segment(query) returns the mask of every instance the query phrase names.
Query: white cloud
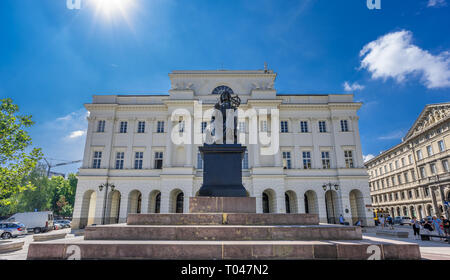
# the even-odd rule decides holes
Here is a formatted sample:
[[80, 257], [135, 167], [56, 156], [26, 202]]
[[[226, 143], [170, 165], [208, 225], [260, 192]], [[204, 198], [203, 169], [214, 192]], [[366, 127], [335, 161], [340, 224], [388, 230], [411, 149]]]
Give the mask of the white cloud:
[[373, 154], [369, 154], [367, 155], [363, 155], [363, 161], [366, 162], [374, 158], [375, 156]]
[[376, 139], [381, 140], [387, 140], [400, 139], [406, 134], [402, 131], [395, 131], [391, 133], [383, 136], [380, 136]]
[[345, 91], [353, 91], [362, 90], [366, 87], [362, 85], [361, 85], [356, 82], [352, 83], [354, 84], [349, 84], [346, 80], [343, 85]]
[[444, 0], [429, 0], [427, 6], [428, 7], [435, 7], [444, 6], [446, 5], [446, 1]]
[[86, 133], [86, 131], [80, 130], [76, 130], [78, 131], [73, 131], [68, 137], [68, 138], [73, 139], [78, 138], [85, 135]]
[[389, 33], [367, 44], [360, 52], [362, 59], [360, 67], [366, 69], [371, 72], [373, 79], [381, 78], [385, 80], [390, 77], [400, 83], [404, 82], [409, 75], [415, 75], [420, 76], [422, 83], [428, 88], [441, 88], [450, 87], [450, 53], [446, 51], [434, 56], [427, 51], [412, 44], [412, 32], [403, 30], [397, 32]]

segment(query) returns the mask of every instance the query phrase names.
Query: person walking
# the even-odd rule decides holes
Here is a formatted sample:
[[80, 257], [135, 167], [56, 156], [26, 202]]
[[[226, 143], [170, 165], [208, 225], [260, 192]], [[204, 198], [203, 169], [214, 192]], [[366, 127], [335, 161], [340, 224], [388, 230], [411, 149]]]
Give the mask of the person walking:
[[345, 220], [342, 214], [341, 214], [339, 218], [339, 222], [341, 225], [345, 225]]
[[[435, 216], [433, 216], [432, 225], [434, 229], [439, 236], [442, 236], [443, 234], [441, 227], [441, 225], [442, 221]], [[442, 240], [442, 239], [443, 238], [439, 239]]]
[[420, 239], [420, 226], [421, 228], [420, 222], [415, 218], [417, 217], [413, 217], [412, 222], [412, 226], [414, 234], [415, 239]]
[[[442, 218], [443, 229], [446, 237], [449, 237], [450, 235], [450, 222], [448, 218], [447, 220], [444, 216], [440, 217]], [[448, 242], [448, 239], [447, 240]]]
[[385, 219], [382, 214], [381, 216], [380, 214], [379, 222], [380, 220], [380, 224], [384, 230], [385, 224]]
[[393, 230], [394, 228], [393, 221], [392, 217], [388, 214], [387, 218], [386, 219], [389, 226], [389, 228]]

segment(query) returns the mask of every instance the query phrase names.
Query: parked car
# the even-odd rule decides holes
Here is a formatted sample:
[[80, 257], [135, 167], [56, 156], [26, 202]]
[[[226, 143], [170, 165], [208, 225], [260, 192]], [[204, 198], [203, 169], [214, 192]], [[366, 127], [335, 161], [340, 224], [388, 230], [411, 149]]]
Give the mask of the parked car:
[[63, 223], [59, 222], [56, 220], [54, 222], [54, 229], [57, 230], [65, 228], [65, 225]]
[[55, 220], [54, 222], [61, 224], [63, 227], [64, 228], [70, 228], [71, 226], [71, 221], [69, 220]]
[[5, 239], [14, 238], [18, 236], [25, 235], [27, 234], [27, 229], [24, 224], [15, 222], [4, 222], [0, 223], [0, 230], [2, 231], [1, 236], [1, 238]]
[[402, 225], [406, 224], [410, 225], [412, 224], [411, 222], [411, 218], [406, 216], [399, 216], [394, 218], [394, 224], [398, 224]]
[[53, 213], [50, 211], [44, 211], [40, 212], [33, 212], [17, 213], [12, 216], [5, 221], [8, 222], [19, 222], [25, 225], [28, 229], [28, 230], [32, 231], [37, 234], [37, 233], [49, 231], [53, 229], [53, 224], [54, 222], [53, 217]]

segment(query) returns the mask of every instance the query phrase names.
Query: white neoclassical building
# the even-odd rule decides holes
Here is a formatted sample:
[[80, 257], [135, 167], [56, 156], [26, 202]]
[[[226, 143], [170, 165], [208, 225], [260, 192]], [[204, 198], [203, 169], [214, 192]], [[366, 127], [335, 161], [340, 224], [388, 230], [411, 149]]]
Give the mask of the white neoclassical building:
[[[362, 158], [357, 112], [362, 104], [353, 100], [353, 94], [324, 94], [316, 95], [294, 94], [279, 94], [273, 86], [277, 75], [271, 69], [247, 71], [174, 71], [170, 73], [171, 87], [167, 95], [116, 95], [94, 96], [92, 103], [84, 105], [90, 113], [83, 163], [79, 171], [73, 222], [75, 228], [93, 224], [126, 222], [127, 213], [171, 213], [188, 212], [189, 197], [195, 196], [202, 185], [202, 160], [197, 148], [203, 143], [195, 139], [208, 125], [209, 119], [205, 113], [212, 108], [224, 87], [230, 89], [241, 98], [240, 110], [246, 114], [239, 114], [240, 142], [248, 148], [242, 162], [243, 172], [243, 183], [249, 196], [257, 197], [257, 212], [290, 213], [317, 213], [323, 223], [336, 221], [341, 214], [349, 223], [361, 219], [365, 225], [373, 225], [373, 220], [367, 173]], [[175, 135], [186, 136], [189, 141], [181, 143], [173, 141]], [[258, 136], [263, 132], [270, 136], [271, 142], [265, 142]], [[258, 133], [257, 141], [250, 143], [251, 134]], [[275, 145], [274, 153], [262, 152]], [[99, 186], [107, 183], [114, 185], [113, 189]], [[192, 114], [179, 116], [180, 110]], [[256, 117], [247, 113], [252, 111], [257, 113]], [[266, 110], [268, 115], [259, 115]]]

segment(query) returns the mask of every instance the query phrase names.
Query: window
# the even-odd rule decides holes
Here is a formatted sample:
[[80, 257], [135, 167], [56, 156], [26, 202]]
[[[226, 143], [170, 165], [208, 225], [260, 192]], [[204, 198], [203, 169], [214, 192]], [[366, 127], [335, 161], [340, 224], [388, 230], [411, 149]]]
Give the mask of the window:
[[405, 183], [408, 183], [409, 181], [408, 174], [406, 171], [404, 174]]
[[242, 161], [242, 169], [247, 169], [249, 168], [248, 159], [248, 152], [247, 150], [244, 154], [244, 157]]
[[428, 188], [424, 188], [425, 196], [428, 197], [429, 195], [429, 189]]
[[401, 199], [404, 200], [405, 199], [405, 195], [404, 192], [399, 193], [401, 194]]
[[306, 169], [311, 169], [311, 152], [309, 151], [304, 151], [303, 153], [302, 151], [303, 159], [303, 168]]
[[94, 152], [93, 163], [93, 168], [95, 169], [99, 169], [101, 164], [101, 162], [102, 152], [100, 151], [96, 151]]
[[417, 156], [418, 160], [422, 160], [423, 158], [422, 152], [423, 151], [419, 150], [415, 153], [417, 153]]
[[382, 168], [380, 166], [379, 171], [381, 177], [382, 174]]
[[392, 163], [389, 163], [389, 167], [390, 171], [393, 171], [393, 167]]
[[395, 193], [394, 196], [395, 200], [398, 200], [398, 193]]
[[127, 122], [125, 121], [121, 122], [120, 123], [120, 128], [119, 132], [122, 133], [127, 133]]
[[408, 155], [408, 158], [409, 164], [412, 164], [412, 155]]
[[261, 122], [260, 120], [260, 131], [262, 132], [266, 132], [268, 131], [267, 126], [267, 122], [266, 120], [262, 120]]
[[326, 122], [324, 121], [319, 121], [319, 132], [321, 133], [325, 133], [326, 131]]
[[412, 181], [415, 181], [416, 179], [415, 175], [415, 171], [413, 170], [411, 170], [411, 173]]
[[433, 163], [430, 164], [430, 169], [432, 174], [436, 174], [436, 165]]
[[179, 133], [183, 133], [185, 129], [185, 122], [182, 117], [180, 117], [178, 122], [179, 126]]
[[344, 151], [344, 155], [345, 159], [346, 168], [352, 168], [354, 167], [353, 160], [352, 151], [350, 150], [346, 151]]
[[164, 121], [158, 121], [157, 124], [157, 133], [164, 133]]
[[397, 159], [395, 162], [395, 168], [398, 169], [399, 167], [399, 163]]
[[162, 169], [163, 159], [163, 152], [155, 152], [154, 167], [156, 169]]
[[300, 121], [300, 127], [301, 133], [308, 133], [308, 122], [306, 121]]
[[145, 121], [139, 121], [138, 124], [138, 131], [136, 132], [141, 133], [145, 133]]
[[348, 124], [347, 120], [342, 120], [340, 121], [341, 125], [341, 130], [342, 132], [346, 132], [350, 131], [348, 129]]
[[203, 169], [203, 160], [201, 156], [201, 154], [199, 151], [197, 154], [197, 169]]
[[246, 129], [245, 122], [239, 122], [238, 124], [238, 128], [239, 132], [244, 133], [245, 133]]
[[426, 172], [424, 167], [420, 167], [419, 171], [420, 169], [420, 174], [422, 179], [426, 178]]
[[393, 199], [391, 192], [389, 195], [389, 201], [392, 201]]
[[419, 198], [420, 196], [418, 189], [415, 189], [415, 194], [416, 198]]
[[439, 151], [442, 152], [446, 149], [445, 148], [443, 140], [442, 140], [438, 141], [438, 143]]
[[384, 168], [384, 172], [387, 173], [388, 171], [387, 170], [387, 166], [385, 164]]
[[137, 169], [142, 169], [143, 161], [143, 152], [135, 152], [135, 161], [134, 168]]
[[98, 120], [97, 132], [104, 132], [105, 130], [105, 125], [106, 121], [104, 120], [100, 120], [99, 122]]
[[432, 146], [430, 145], [426, 147], [428, 156], [432, 156], [433, 154]]
[[395, 176], [392, 176], [391, 179], [393, 187], [394, 186], [396, 185], [395, 178]]
[[118, 169], [123, 169], [124, 159], [124, 152], [117, 152], [116, 155], [116, 161], [115, 168]]
[[398, 184], [402, 184], [402, 181], [401, 176], [399, 173], [397, 176]]
[[408, 198], [411, 199], [413, 198], [412, 192], [410, 189], [408, 192]]
[[282, 153], [283, 157], [283, 168], [286, 169], [291, 169], [291, 153], [289, 152], [284, 152]]
[[405, 158], [401, 158], [401, 163], [403, 168], [406, 164], [405, 163]]
[[449, 172], [449, 165], [447, 160], [443, 160], [442, 163], [443, 168], [445, 172]]
[[328, 151], [323, 151], [321, 152], [322, 158], [322, 165], [323, 169], [330, 169], [330, 156]]
[[288, 133], [288, 122], [286, 121], [281, 121], [281, 133]]

